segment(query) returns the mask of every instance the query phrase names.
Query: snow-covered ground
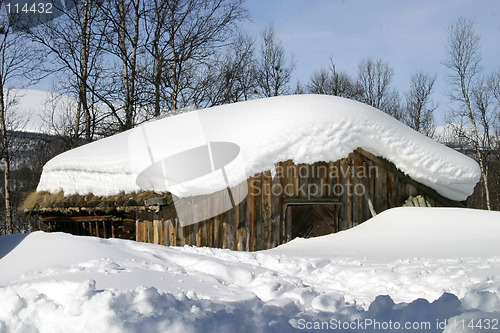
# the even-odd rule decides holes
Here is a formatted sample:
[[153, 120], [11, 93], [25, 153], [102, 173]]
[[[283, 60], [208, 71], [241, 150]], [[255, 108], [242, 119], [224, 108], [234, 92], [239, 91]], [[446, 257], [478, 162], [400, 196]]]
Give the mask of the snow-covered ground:
[[452, 208], [398, 208], [386, 211], [359, 226], [347, 231], [312, 239], [298, 239], [272, 250], [251, 253], [196, 247], [168, 247], [122, 240], [72, 236], [67, 234], [37, 232], [26, 235], [0, 236], [0, 332], [286, 332], [320, 328], [341, 331], [365, 332], [411, 331], [420, 332], [499, 332], [500, 326], [500, 213]]

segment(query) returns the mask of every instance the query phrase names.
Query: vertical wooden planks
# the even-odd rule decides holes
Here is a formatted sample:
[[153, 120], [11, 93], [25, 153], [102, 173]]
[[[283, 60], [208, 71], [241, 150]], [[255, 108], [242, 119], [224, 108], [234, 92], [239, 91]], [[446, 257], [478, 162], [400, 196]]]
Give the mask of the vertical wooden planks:
[[271, 186], [271, 247], [275, 247], [281, 244], [280, 235], [280, 227], [281, 223], [280, 218], [280, 208], [281, 202], [280, 200], [281, 196], [280, 194], [281, 190], [279, 186], [279, 179], [277, 175], [272, 179]]
[[290, 160], [288, 162], [288, 166], [290, 169], [291, 189], [293, 189], [293, 196], [296, 197], [300, 197], [300, 175], [299, 177], [300, 168], [298, 164], [294, 164], [294, 162]]
[[286, 213], [283, 209], [283, 201], [285, 197], [286, 193], [286, 187], [287, 183], [286, 174], [286, 169], [287, 163], [282, 161], [279, 165], [277, 176], [278, 180], [277, 183], [279, 184], [280, 188], [279, 201], [278, 205], [280, 220], [279, 228], [280, 238], [280, 244], [286, 243]]
[[351, 200], [349, 194], [351, 183], [350, 175], [350, 171], [348, 167], [349, 163], [349, 159], [341, 159], [339, 169], [340, 179], [340, 183], [342, 187], [341, 190], [342, 195], [341, 196], [343, 215], [342, 213], [343, 219], [339, 229], [342, 230], [346, 230], [352, 223], [352, 205]]
[[169, 219], [165, 221], [166, 227], [166, 245], [169, 246], [175, 246], [176, 234], [174, 222], [174, 219]]
[[201, 247], [201, 223], [199, 222], [192, 224], [193, 228], [193, 231], [194, 243], [193, 243], [189, 245], [194, 245], [198, 247]]
[[160, 230], [161, 230], [160, 225], [159, 217], [157, 212], [153, 212], [152, 214], [153, 220], [153, 243], [156, 244], [160, 244], [160, 237], [161, 239]]
[[[235, 204], [237, 205], [233, 208], [234, 212], [234, 224], [235, 246], [234, 244], [235, 250], [241, 251], [242, 245], [241, 237], [240, 222], [240, 211], [241, 205], [238, 203]], [[239, 195], [239, 190], [236, 186], [233, 190], [233, 197], [238, 199]]]
[[369, 163], [360, 153], [359, 156], [361, 162], [362, 174], [360, 174], [361, 179], [363, 183], [363, 192], [364, 190], [363, 197], [361, 198], [363, 201], [363, 206], [361, 216], [361, 222], [363, 222], [371, 217], [371, 213], [369, 208], [368, 199], [368, 197], [371, 201], [371, 197], [369, 195]]
[[175, 217], [173, 221], [175, 225], [176, 234], [175, 235], [176, 239], [175, 240], [175, 246], [181, 246], [185, 244], [183, 242], [184, 238], [183, 232], [183, 228], [180, 224], [178, 217]]
[[353, 222], [352, 226], [355, 226], [361, 223], [361, 217], [363, 201], [362, 200], [362, 193], [360, 190], [361, 183], [356, 175], [357, 173], [359, 177], [359, 172], [361, 165], [359, 154], [355, 150], [352, 154], [352, 167], [351, 165], [352, 170], [349, 170], [353, 173], [352, 176], [352, 187], [351, 191], [352, 203], [353, 207], [352, 208], [353, 212], [352, 214]]
[[228, 249], [228, 244], [226, 235], [227, 219], [227, 215], [225, 211], [224, 213], [220, 214], [220, 233], [222, 244], [221, 248], [222, 247], [224, 249]]
[[[197, 224], [199, 224], [198, 235], [200, 247], [204, 247], [208, 246], [208, 218], [205, 220]], [[203, 203], [203, 208], [205, 216], [209, 216], [209, 214], [211, 206], [211, 200], [207, 199], [205, 199]]]
[[[246, 223], [247, 212], [246, 211], [247, 205], [247, 201], [249, 193], [247, 193], [247, 197], [238, 204], [235, 209], [236, 231], [236, 249], [240, 251], [248, 251], [248, 240], [247, 242], [248, 234], [248, 223]], [[241, 190], [240, 186], [236, 186], [234, 190], [234, 197], [239, 198], [241, 194], [240, 192]]]
[[226, 246], [224, 248], [230, 249], [232, 250], [236, 250], [236, 210], [235, 208], [231, 208], [231, 209], [225, 212], [224, 214], [226, 218], [224, 227], [225, 229], [224, 234], [226, 242]]
[[254, 223], [255, 233], [255, 250], [260, 250], [265, 249], [264, 231], [263, 214], [263, 176], [261, 172], [260, 174], [256, 175], [256, 179], [258, 183], [258, 188], [254, 194], [255, 196], [255, 219]]
[[143, 222], [141, 220], [137, 219], [136, 224], [136, 241], [141, 242], [145, 241], [144, 240], [143, 226]]
[[214, 243], [214, 217], [213, 217], [208, 220], [209, 235], [207, 236], [209, 237], [208, 244], [209, 247], [216, 247]]
[[[188, 225], [182, 227], [183, 231], [183, 240], [182, 245], [191, 245], [189, 237], [190, 233], [190, 226]], [[185, 215], [189, 214], [188, 212], [184, 212]], [[180, 219], [179, 222], [181, 222]]]
[[292, 237], [292, 211], [291, 206], [287, 206], [286, 209], [286, 240], [287, 242], [291, 241]]
[[384, 209], [384, 201], [386, 201], [387, 193], [387, 191], [384, 185], [386, 176], [386, 172], [384, 168], [378, 168], [378, 176], [375, 180], [375, 193], [374, 206], [376, 211], [381, 213]]
[[256, 181], [253, 176], [248, 179], [248, 195], [246, 199], [247, 203], [247, 219], [249, 231], [249, 251], [256, 251], [255, 228], [255, 207], [256, 185]]
[[396, 207], [396, 199], [395, 180], [396, 178], [393, 172], [388, 171], [387, 174], [387, 208], [391, 208]]
[[[285, 170], [284, 174], [286, 178], [285, 181], [284, 195], [283, 198], [299, 197], [299, 166], [292, 161], [289, 160], [285, 162]], [[291, 218], [291, 212], [285, 209], [284, 216], [284, 232], [285, 242], [290, 241], [292, 236], [291, 231], [292, 231]]]
[[[222, 248], [223, 244], [222, 245], [221, 224], [221, 214], [219, 214], [213, 217], [213, 246], [217, 248]], [[217, 200], [212, 203], [214, 211], [217, 212], [219, 207], [219, 203]]]
[[271, 171], [262, 172], [262, 222], [264, 242], [263, 247], [264, 245], [266, 249], [271, 247], [271, 238], [272, 236], [271, 231], [271, 227], [272, 219], [271, 221], [272, 199], [272, 191], [271, 193], [272, 182]]

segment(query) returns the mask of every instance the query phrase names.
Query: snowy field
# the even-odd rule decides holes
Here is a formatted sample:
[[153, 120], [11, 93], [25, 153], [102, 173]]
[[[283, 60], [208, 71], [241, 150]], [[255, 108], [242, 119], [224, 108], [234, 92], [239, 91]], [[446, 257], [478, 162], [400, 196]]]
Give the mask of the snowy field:
[[0, 236], [0, 332], [285, 332], [307, 330], [323, 330], [359, 332], [499, 332], [500, 325], [500, 213], [451, 208], [397, 208], [385, 212], [355, 228], [335, 234], [306, 240], [298, 239], [272, 250], [251, 253], [196, 247], [167, 247], [122, 240], [72, 236], [67, 234], [37, 232], [26, 235]]

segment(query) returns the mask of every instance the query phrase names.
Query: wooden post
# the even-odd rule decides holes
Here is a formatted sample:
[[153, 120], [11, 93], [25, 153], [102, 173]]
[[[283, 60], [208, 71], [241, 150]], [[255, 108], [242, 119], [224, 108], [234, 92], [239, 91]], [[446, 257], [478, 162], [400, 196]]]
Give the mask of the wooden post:
[[256, 251], [255, 236], [255, 181], [253, 176], [248, 179], [248, 195], [246, 199], [247, 201], [247, 212], [246, 212], [248, 227], [247, 226], [249, 235], [248, 239], [248, 247], [250, 251]]
[[135, 211], [135, 223], [136, 231], [135, 236], [136, 234], [136, 241], [139, 241], [139, 220], [138, 215], [139, 215], [138, 211]]
[[287, 242], [291, 241], [292, 237], [292, 210], [290, 205], [287, 205], [286, 208], [286, 215], [287, 213], [286, 222], [286, 238]]
[[160, 244], [160, 228], [159, 224], [158, 213], [154, 212], [153, 213], [153, 243], [156, 244]]
[[102, 222], [103, 230], [103, 238], [107, 238], [106, 222], [106, 221], [103, 220]]

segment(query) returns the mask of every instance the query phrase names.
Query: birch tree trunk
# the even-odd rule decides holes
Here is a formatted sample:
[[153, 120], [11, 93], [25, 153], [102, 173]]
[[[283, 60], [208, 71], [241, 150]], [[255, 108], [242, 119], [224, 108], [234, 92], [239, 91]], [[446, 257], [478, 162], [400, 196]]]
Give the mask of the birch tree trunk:
[[[481, 177], [483, 184], [484, 199], [488, 210], [491, 210], [490, 191], [488, 177], [488, 162], [487, 157], [491, 150], [490, 144], [483, 145], [480, 136], [480, 130], [478, 127], [474, 110], [471, 104], [471, 91], [475, 85], [478, 86], [477, 77], [480, 72], [480, 63], [481, 59], [479, 51], [480, 46], [479, 43], [480, 37], [474, 32], [474, 24], [463, 18], [459, 18], [454, 24], [450, 25], [447, 49], [448, 53], [448, 58], [444, 65], [448, 67], [453, 73], [449, 75], [448, 80], [454, 90], [451, 94], [452, 98], [462, 104], [466, 111], [466, 115], [472, 126], [472, 136], [471, 140], [481, 169]], [[490, 139], [486, 137], [486, 143]], [[485, 127], [489, 124], [483, 124]]]
[[[124, 130], [131, 129], [134, 125], [135, 87], [137, 72], [137, 53], [139, 37], [140, 4], [140, 0], [136, 0], [132, 3], [133, 9], [133, 32], [129, 39], [130, 34], [127, 25], [127, 9], [124, 0], [120, 0], [117, 2], [119, 17], [118, 46], [120, 50], [123, 67], [123, 77], [125, 108], [125, 113]], [[127, 44], [128, 40], [130, 43], [130, 54]]]
[[0, 124], [1, 130], [2, 152], [2, 157], [4, 165], [4, 192], [5, 214], [5, 225], [7, 234], [12, 234], [14, 231], [13, 227], [12, 212], [10, 176], [10, 169], [9, 148], [7, 135], [6, 118], [6, 114], [4, 92], [3, 79], [4, 78], [0, 77]]

